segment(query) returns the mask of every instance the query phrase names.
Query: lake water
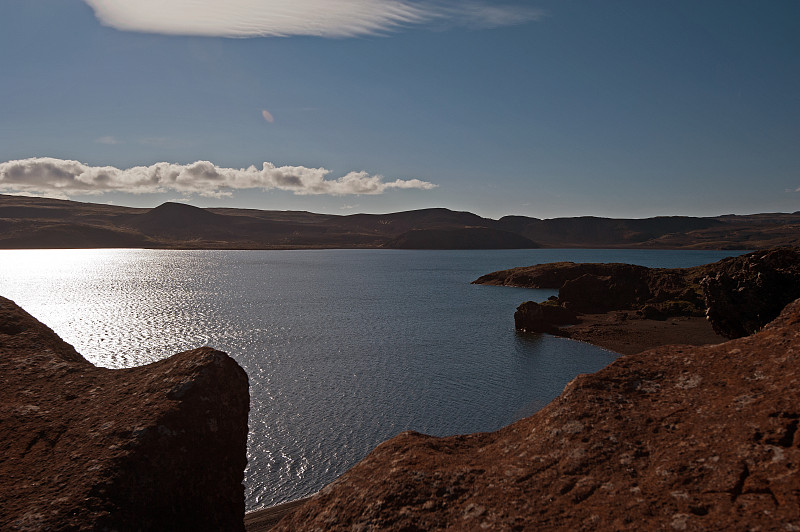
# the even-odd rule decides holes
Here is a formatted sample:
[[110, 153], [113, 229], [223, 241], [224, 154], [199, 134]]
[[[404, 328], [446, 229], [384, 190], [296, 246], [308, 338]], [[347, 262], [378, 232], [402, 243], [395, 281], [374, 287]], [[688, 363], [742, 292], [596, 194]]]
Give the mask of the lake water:
[[738, 252], [723, 251], [549, 250], [473, 251], [325, 250], [307, 251], [0, 250], [0, 294], [17, 302], [97, 365], [114, 368], [140, 365], [206, 344], [229, 353], [244, 367], [250, 378], [251, 403], [248, 466], [245, 477], [248, 511], [312, 494], [356, 463], [379, 443], [406, 429], [437, 435], [495, 430], [544, 406], [577, 374], [596, 371], [614, 360], [615, 353], [558, 337], [516, 335], [513, 326], [513, 311], [524, 300], [543, 300], [556, 291], [470, 285], [479, 275], [511, 267], [566, 260], [581, 262], [625, 262], [654, 267], [682, 267], [710, 263]]

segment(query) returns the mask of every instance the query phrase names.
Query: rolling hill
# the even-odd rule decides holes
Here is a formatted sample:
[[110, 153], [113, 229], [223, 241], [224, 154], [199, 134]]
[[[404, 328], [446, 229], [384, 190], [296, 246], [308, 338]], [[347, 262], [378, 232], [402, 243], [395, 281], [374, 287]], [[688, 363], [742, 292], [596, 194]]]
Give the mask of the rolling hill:
[[472, 213], [436, 208], [385, 214], [359, 214], [342, 216], [295, 211], [217, 208], [204, 209], [180, 203], [166, 203], [151, 209], [135, 208], [42, 198], [0, 195], [0, 248], [120, 248], [203, 249], [308, 249], [333, 248], [460, 249], [534, 248], [538, 247], [680, 249], [751, 249], [800, 244], [800, 212], [704, 217], [667, 216], [642, 219], [618, 219], [591, 217], [542, 219], [520, 216], [507, 216], [498, 220], [483, 218]]

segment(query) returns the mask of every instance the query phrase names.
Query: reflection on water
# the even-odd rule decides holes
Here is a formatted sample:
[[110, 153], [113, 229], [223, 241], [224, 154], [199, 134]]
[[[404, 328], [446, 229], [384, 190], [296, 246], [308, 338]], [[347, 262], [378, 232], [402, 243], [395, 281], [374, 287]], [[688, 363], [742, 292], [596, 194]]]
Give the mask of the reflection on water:
[[249, 373], [251, 392], [249, 463], [246, 478], [249, 510], [312, 494], [358, 461], [378, 443], [406, 429], [438, 435], [494, 430], [533, 412], [560, 393], [564, 385], [577, 374], [596, 371], [614, 359], [614, 353], [554, 336], [515, 335], [512, 312], [522, 300], [544, 300], [555, 291], [469, 285], [478, 276], [498, 269], [559, 260], [638, 263], [648, 266], [687, 266], [719, 260], [725, 252], [683, 252], [610, 250], [414, 251], [366, 250], [274, 251], [38, 250], [34, 251], [0, 251], [0, 295], [12, 299], [49, 326], [96, 365], [117, 368], [144, 364], [183, 350], [208, 344], [231, 354]]

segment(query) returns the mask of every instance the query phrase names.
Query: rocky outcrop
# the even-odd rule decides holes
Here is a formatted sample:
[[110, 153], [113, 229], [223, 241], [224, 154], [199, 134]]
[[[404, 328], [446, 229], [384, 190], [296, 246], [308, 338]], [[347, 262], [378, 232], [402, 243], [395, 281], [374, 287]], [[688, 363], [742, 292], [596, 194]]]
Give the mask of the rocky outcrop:
[[559, 289], [559, 301], [565, 306], [582, 313], [596, 313], [614, 310], [637, 310], [650, 304], [666, 315], [686, 315], [703, 316], [704, 310], [700, 281], [706, 274], [704, 267], [667, 269], [617, 263], [586, 263], [558, 262], [500, 271], [485, 275], [474, 281], [473, 284], [480, 284]]
[[575, 324], [579, 322], [576, 314], [570, 310], [563, 307], [554, 302], [538, 303], [529, 301], [520, 305], [517, 309], [514, 315], [515, 325], [515, 329], [525, 332], [548, 333], [556, 333], [559, 326]]
[[93, 366], [56, 335], [9, 300], [0, 297], [0, 501], [0, 530], [243, 530], [244, 498], [242, 482], [246, 459], [247, 420], [249, 405], [248, 378], [238, 364], [224, 353], [207, 348], [184, 352], [154, 364], [116, 371]]
[[752, 336], [709, 347], [671, 346], [621, 358], [596, 374], [578, 376], [556, 400], [534, 415], [494, 433], [438, 438], [407, 432], [379, 446], [367, 458], [279, 524], [277, 530], [624, 530], [796, 530], [800, 523], [800, 302], [794, 302], [769, 326]]
[[708, 317], [717, 333], [731, 338], [745, 336], [751, 334], [776, 317], [784, 306], [800, 296], [800, 248], [778, 248], [772, 250], [760, 251], [724, 260], [717, 263], [715, 269], [702, 280], [703, 293]]
[[707, 316], [716, 332], [730, 338], [745, 336], [759, 329], [776, 317], [784, 306], [800, 296], [800, 248], [776, 248], [730, 258], [711, 264], [688, 268], [662, 269], [623, 264], [609, 264], [560, 262], [505, 270], [483, 276], [472, 283], [483, 284], [559, 289], [558, 301], [560, 305], [576, 312], [589, 314], [613, 311], [635, 311], [640, 318], [663, 320], [668, 317]]
[[629, 265], [619, 265], [618, 270], [629, 270], [615, 272], [610, 275], [585, 274], [573, 279], [565, 281], [559, 291], [559, 301], [565, 306], [578, 312], [591, 313], [605, 312], [610, 310], [631, 309], [647, 304], [652, 297], [645, 274], [632, 268], [622, 268]]
[[641, 266], [615, 263], [578, 263], [565, 261], [515, 268], [493, 272], [480, 277], [471, 284], [477, 284], [531, 288], [559, 289], [565, 282], [573, 280], [584, 275], [605, 276], [624, 274], [628, 276], [632, 275], [641, 276], [649, 269]]

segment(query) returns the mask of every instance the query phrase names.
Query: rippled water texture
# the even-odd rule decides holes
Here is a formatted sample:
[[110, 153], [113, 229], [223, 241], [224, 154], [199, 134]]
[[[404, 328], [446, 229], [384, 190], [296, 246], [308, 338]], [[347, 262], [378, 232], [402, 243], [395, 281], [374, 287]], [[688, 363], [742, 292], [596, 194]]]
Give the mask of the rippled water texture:
[[348, 250], [301, 251], [36, 250], [32, 251], [0, 251], [0, 295], [12, 299], [51, 328], [96, 365], [117, 368], [144, 364], [206, 344], [230, 353], [249, 373], [251, 390], [249, 461], [246, 479], [248, 509], [264, 507], [313, 493], [365, 456], [376, 444], [406, 429], [437, 435], [495, 430], [544, 406], [575, 374], [599, 370], [615, 358], [615, 354], [585, 344], [547, 336], [521, 336], [513, 331], [513, 311], [522, 300], [543, 300], [555, 291], [469, 285], [478, 276], [498, 269], [561, 260], [584, 262], [625, 262], [664, 267], [688, 266], [716, 261], [731, 252], [596, 250], [432, 251]]

